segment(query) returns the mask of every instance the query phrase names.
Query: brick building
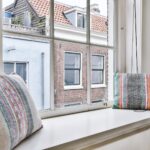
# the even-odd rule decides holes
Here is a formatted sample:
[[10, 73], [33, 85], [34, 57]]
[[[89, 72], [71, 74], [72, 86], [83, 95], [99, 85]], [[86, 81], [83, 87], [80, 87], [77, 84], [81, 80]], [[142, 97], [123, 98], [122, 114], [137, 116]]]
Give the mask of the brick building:
[[[55, 103], [56, 107], [61, 107], [80, 104], [85, 104], [87, 101], [87, 51], [88, 49], [86, 44], [83, 44], [74, 42], [58, 40], [60, 38], [79, 41], [80, 42], [84, 42], [86, 38], [85, 34], [86, 28], [86, 14], [85, 16], [86, 8], [79, 7], [67, 5], [59, 2], [55, 2], [54, 14], [55, 26], [55, 35], [56, 39], [54, 49], [55, 47], [55, 74]], [[49, 28], [50, 24], [49, 19], [49, 12], [50, 5], [48, 0], [14, 0], [16, 1], [5, 9], [6, 13], [11, 13], [11, 24], [18, 24], [32, 29], [33, 28], [38, 31], [36, 34], [47, 37], [49, 34]], [[91, 98], [92, 102], [97, 102], [108, 99], [108, 50], [95, 45], [91, 46], [90, 45], [91, 55]], [[107, 43], [107, 18], [100, 15], [100, 11], [98, 5], [93, 4], [91, 8], [91, 39], [94, 43], [105, 44]]]

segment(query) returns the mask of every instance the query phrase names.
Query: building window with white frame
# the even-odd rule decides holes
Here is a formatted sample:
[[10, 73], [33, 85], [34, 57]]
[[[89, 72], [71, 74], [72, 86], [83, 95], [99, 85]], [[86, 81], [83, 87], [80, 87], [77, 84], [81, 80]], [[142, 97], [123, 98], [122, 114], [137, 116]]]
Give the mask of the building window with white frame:
[[86, 27], [86, 16], [85, 15], [81, 13], [77, 13], [77, 27], [84, 28]]
[[81, 76], [81, 54], [79, 53], [65, 52], [65, 86], [74, 86], [79, 85], [82, 83], [80, 82]]
[[22, 77], [22, 80], [23, 78], [26, 83], [27, 81], [27, 73], [26, 69], [27, 71], [26, 67], [27, 69], [27, 64], [23, 62], [5, 62], [4, 65], [4, 71], [6, 74], [10, 74], [14, 72], [15, 73]]
[[92, 85], [97, 85], [104, 84], [104, 56], [100, 55], [92, 55]]

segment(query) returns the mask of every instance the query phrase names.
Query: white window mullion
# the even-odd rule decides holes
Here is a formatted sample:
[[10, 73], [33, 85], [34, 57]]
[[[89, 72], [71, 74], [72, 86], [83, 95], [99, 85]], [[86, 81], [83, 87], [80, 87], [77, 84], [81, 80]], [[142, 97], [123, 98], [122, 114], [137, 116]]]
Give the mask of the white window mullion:
[[54, 86], [54, 72], [55, 74], [54, 59], [55, 55], [54, 54], [54, 0], [51, 0], [50, 3], [50, 39], [51, 37], [50, 42], [50, 109], [53, 110], [54, 110], [54, 97], [55, 93]]
[[17, 73], [16, 64], [16, 62], [14, 62], [14, 72]]
[[86, 12], [87, 16], [86, 20], [87, 18], [86, 22], [87, 20], [86, 31], [86, 36], [87, 50], [87, 104], [90, 104], [91, 102], [91, 58], [90, 43], [90, 0], [87, 0], [87, 7]]
[[[2, 19], [0, 19], [0, 72], [4, 72], [3, 61], [3, 45], [2, 32]], [[2, 5], [2, 1], [0, 1], [0, 10], [1, 14], [0, 12], [0, 18], [4, 17], [3, 16]]]

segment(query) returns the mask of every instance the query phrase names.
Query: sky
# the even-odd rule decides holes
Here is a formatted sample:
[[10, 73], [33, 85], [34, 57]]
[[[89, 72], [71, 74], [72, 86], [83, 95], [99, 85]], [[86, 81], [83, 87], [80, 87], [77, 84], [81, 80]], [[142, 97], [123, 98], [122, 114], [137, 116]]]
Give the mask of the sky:
[[[97, 3], [98, 4], [99, 4], [100, 11], [101, 15], [107, 16], [107, 0], [91, 0], [91, 4]], [[56, 0], [58, 1], [62, 3], [63, 3], [75, 6], [84, 7], [86, 6], [86, 0]], [[14, 0], [3, 0], [3, 7], [5, 7], [10, 4], [13, 3]]]

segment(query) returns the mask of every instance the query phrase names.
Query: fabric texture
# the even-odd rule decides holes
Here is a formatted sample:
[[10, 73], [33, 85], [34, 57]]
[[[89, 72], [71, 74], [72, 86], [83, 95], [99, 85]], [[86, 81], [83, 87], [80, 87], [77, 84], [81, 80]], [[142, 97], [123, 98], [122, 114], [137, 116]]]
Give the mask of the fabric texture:
[[0, 75], [0, 150], [8, 150], [12, 149], [17, 145], [23, 140], [42, 127], [41, 119], [40, 118], [34, 104], [32, 99], [24, 82], [22, 78], [17, 75]]
[[130, 74], [116, 73], [114, 77], [114, 103], [113, 108], [124, 109], [128, 109], [145, 110], [150, 110], [150, 74]]

